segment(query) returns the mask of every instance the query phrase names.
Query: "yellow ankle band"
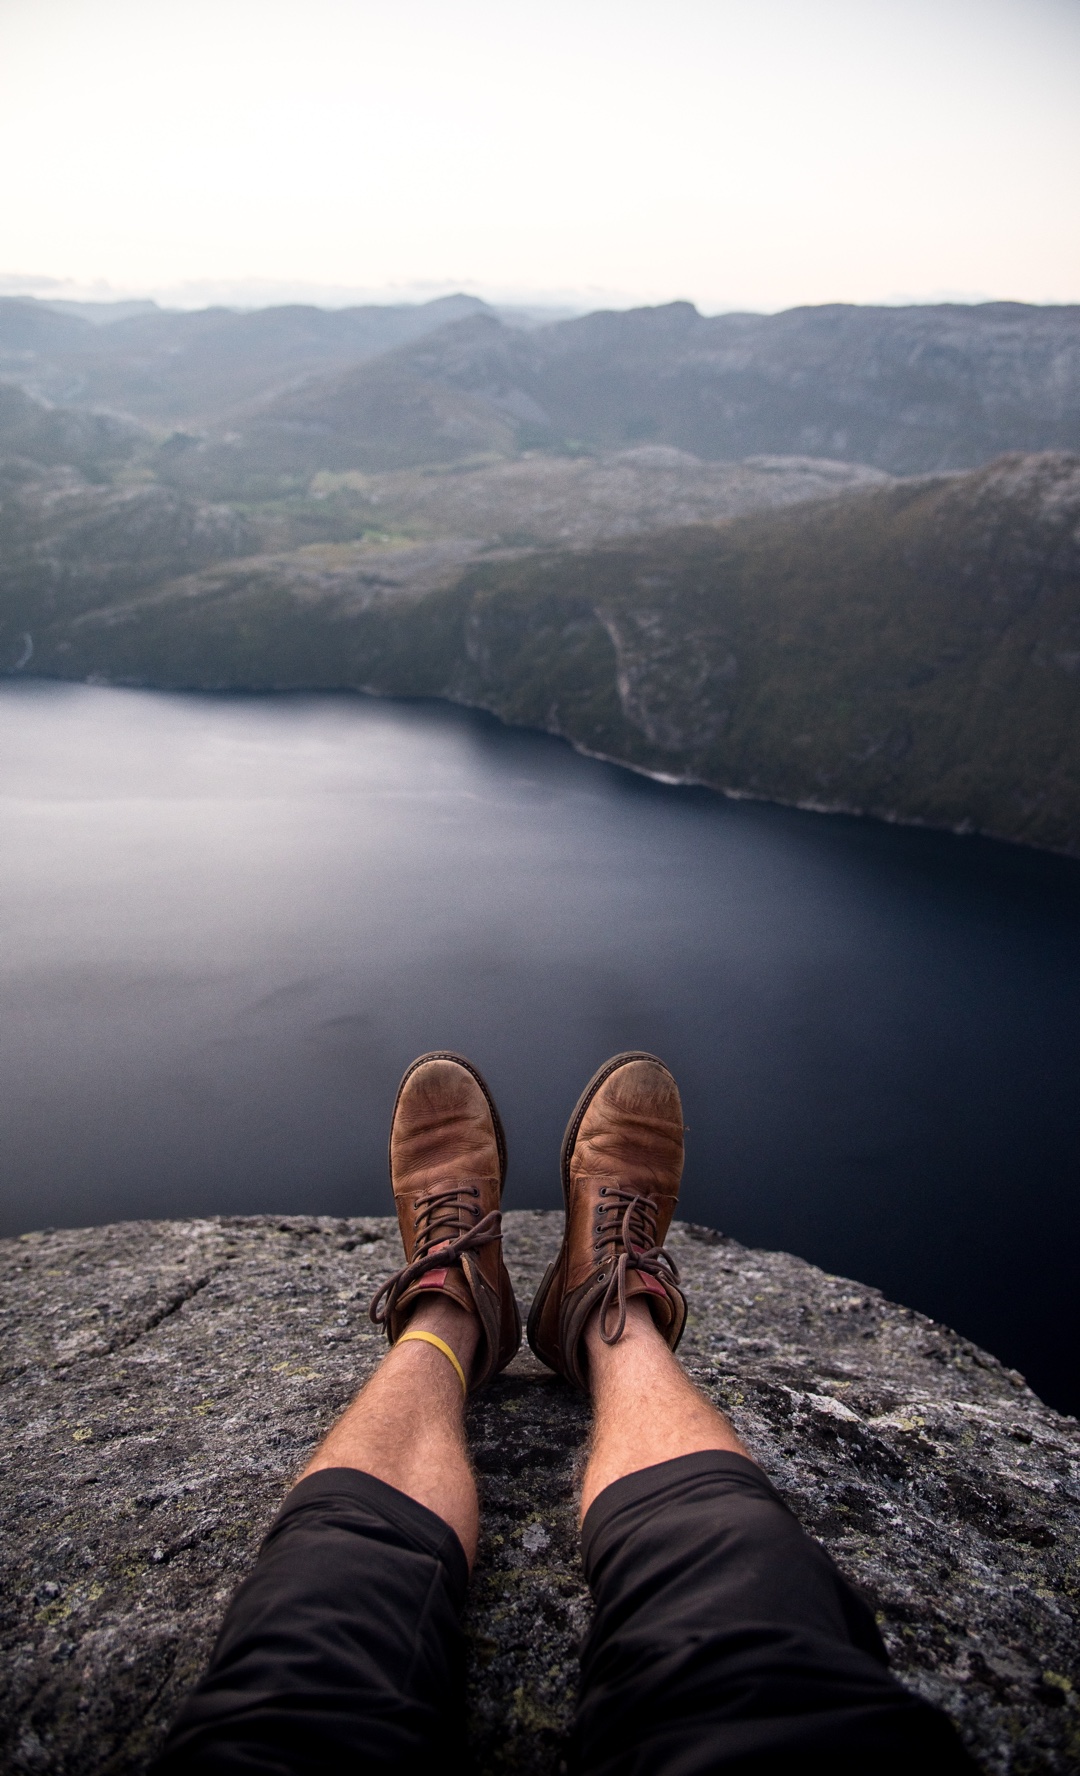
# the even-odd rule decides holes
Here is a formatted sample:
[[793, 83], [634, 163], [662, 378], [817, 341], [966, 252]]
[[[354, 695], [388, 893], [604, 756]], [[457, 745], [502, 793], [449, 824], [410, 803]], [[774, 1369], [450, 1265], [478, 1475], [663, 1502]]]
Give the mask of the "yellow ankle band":
[[412, 1340], [428, 1343], [444, 1354], [452, 1365], [462, 1385], [463, 1393], [467, 1398], [468, 1388], [464, 1371], [456, 1355], [449, 1345], [436, 1335], [426, 1330], [416, 1329], [406, 1331], [395, 1343], [399, 1344]]

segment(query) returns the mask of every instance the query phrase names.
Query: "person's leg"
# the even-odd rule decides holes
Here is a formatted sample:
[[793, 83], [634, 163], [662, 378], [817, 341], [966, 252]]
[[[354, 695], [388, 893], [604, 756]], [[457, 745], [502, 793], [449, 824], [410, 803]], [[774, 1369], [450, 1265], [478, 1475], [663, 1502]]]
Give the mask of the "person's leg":
[[[320, 1445], [289, 1494], [252, 1573], [230, 1603], [209, 1669], [177, 1720], [152, 1776], [338, 1776], [357, 1768], [385, 1773], [413, 1770], [461, 1732], [463, 1662], [458, 1621], [477, 1535], [477, 1496], [464, 1445], [464, 1390], [447, 1356], [427, 1342], [411, 1340], [395, 1346]], [[438, 1295], [416, 1307], [410, 1327], [430, 1331], [451, 1346], [468, 1375], [478, 1339], [475, 1322], [465, 1311]]]
[[583, 1496], [582, 1552], [597, 1611], [583, 1657], [573, 1762], [590, 1776], [712, 1776], [739, 1771], [907, 1771], [920, 1756], [936, 1768], [969, 1768], [949, 1723], [892, 1681], [873, 1614], [820, 1547], [803, 1532], [727, 1422], [692, 1385], [674, 1355], [688, 1310], [675, 1264], [662, 1245], [675, 1210], [683, 1161], [683, 1115], [675, 1079], [656, 1057], [635, 1051], [613, 1057], [588, 1084], [568, 1124], [561, 1157], [567, 1224], [560, 1252], [541, 1283], [529, 1317], [529, 1338], [536, 1355], [594, 1397], [595, 1425]]
[[464, 1755], [462, 1605], [477, 1538], [477, 1495], [464, 1444], [464, 1391], [497, 1371], [514, 1354], [521, 1331], [502, 1255], [498, 1207], [505, 1168], [505, 1143], [485, 1084], [468, 1062], [440, 1053], [415, 1062], [402, 1081], [391, 1129], [391, 1174], [407, 1263], [377, 1293], [370, 1315], [385, 1327], [392, 1346], [380, 1367], [319, 1446], [287, 1498], [250, 1575], [232, 1600], [208, 1670], [175, 1723], [151, 1776], [356, 1776], [403, 1776]]
[[656, 1328], [644, 1296], [629, 1300], [623, 1337], [609, 1345], [599, 1337], [599, 1314], [590, 1319], [585, 1334], [594, 1418], [588, 1463], [583, 1480], [581, 1514], [583, 1519], [599, 1494], [611, 1484], [643, 1468], [703, 1451], [724, 1451], [749, 1458], [749, 1453], [731, 1425], [696, 1388]]
[[615, 1344], [603, 1342], [596, 1315], [584, 1333], [596, 1419], [582, 1496], [583, 1554], [598, 1613], [583, 1657], [583, 1683], [575, 1736], [576, 1765], [593, 1776], [704, 1776], [739, 1771], [908, 1772], [921, 1757], [936, 1770], [974, 1770], [946, 1719], [895, 1683], [871, 1610], [783, 1504], [730, 1425], [692, 1384], [639, 1298], [628, 1303], [625, 1332]]
[[[299, 1480], [329, 1469], [358, 1469], [397, 1489], [444, 1520], [457, 1535], [471, 1567], [475, 1558], [478, 1530], [477, 1492], [467, 1454], [464, 1425], [464, 1394], [457, 1374], [443, 1352], [425, 1341], [413, 1340], [393, 1345], [376, 1372], [328, 1434], [302, 1472]], [[419, 1302], [408, 1321], [410, 1331], [427, 1330], [450, 1346], [468, 1377], [476, 1354], [479, 1332], [476, 1317], [439, 1293]]]

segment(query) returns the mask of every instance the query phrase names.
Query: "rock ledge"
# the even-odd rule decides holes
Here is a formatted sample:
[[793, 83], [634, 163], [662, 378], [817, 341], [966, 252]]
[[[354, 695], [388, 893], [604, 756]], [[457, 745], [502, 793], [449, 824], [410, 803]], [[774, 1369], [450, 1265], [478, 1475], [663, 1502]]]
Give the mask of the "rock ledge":
[[[206, 1656], [222, 1609], [303, 1457], [384, 1348], [364, 1313], [369, 1293], [399, 1258], [395, 1225], [381, 1219], [226, 1218], [39, 1233], [0, 1243], [5, 1554], [0, 1621], [0, 1765], [23, 1776], [127, 1776], [142, 1769]], [[688, 1286], [692, 1316], [682, 1352], [695, 1379], [725, 1408], [801, 1519], [873, 1598], [900, 1676], [949, 1711], [987, 1772], [1074, 1771], [1080, 1764], [1080, 1425], [1043, 1406], [1012, 1371], [943, 1327], [786, 1254], [749, 1250], [710, 1230], [677, 1224], [670, 1240]], [[472, 1409], [472, 1443], [485, 1505], [485, 1533], [470, 1604], [473, 1738], [481, 1772], [556, 1772], [588, 1605], [577, 1559], [573, 1488], [588, 1420], [586, 1404], [524, 1353]], [[527, 1302], [558, 1239], [561, 1216], [509, 1213], [507, 1256], [520, 1298]]]

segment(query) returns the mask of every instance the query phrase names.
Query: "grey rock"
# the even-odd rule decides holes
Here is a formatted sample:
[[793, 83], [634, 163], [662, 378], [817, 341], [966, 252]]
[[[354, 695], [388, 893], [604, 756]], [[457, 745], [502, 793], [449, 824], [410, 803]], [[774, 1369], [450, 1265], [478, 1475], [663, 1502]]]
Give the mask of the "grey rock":
[[[35, 1233], [1, 1243], [4, 1576], [0, 1612], [0, 1765], [28, 1776], [141, 1771], [205, 1660], [230, 1591], [245, 1572], [293, 1474], [385, 1348], [365, 1316], [367, 1297], [399, 1256], [391, 1221], [261, 1216]], [[1015, 1374], [947, 1329], [787, 1254], [748, 1250], [713, 1231], [677, 1224], [670, 1241], [687, 1282], [693, 1313], [682, 1353], [695, 1380], [726, 1410], [799, 1517], [873, 1599], [899, 1675], [950, 1713], [985, 1770], [996, 1773], [1075, 1770], [1080, 1746], [1077, 1598], [1080, 1578], [1080, 1425], [1047, 1409]], [[587, 1404], [523, 1353], [471, 1409], [471, 1441], [484, 1503], [484, 1537], [468, 1610], [471, 1728], [481, 1771], [554, 1772], [572, 1707], [578, 1643], [590, 1611], [577, 1557], [575, 1493], [588, 1421]], [[520, 1298], [527, 1301], [559, 1237], [560, 1216], [523, 1212], [508, 1215], [508, 1259]]]

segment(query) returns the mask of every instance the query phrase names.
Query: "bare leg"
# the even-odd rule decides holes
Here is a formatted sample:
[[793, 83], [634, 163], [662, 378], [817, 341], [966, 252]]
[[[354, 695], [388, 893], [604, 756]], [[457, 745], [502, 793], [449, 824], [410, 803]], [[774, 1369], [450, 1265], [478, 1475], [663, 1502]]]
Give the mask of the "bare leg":
[[598, 1314], [594, 1314], [585, 1334], [594, 1411], [594, 1425], [581, 1502], [582, 1518], [601, 1490], [629, 1473], [685, 1455], [715, 1449], [749, 1456], [728, 1420], [708, 1402], [690, 1380], [656, 1328], [647, 1304], [640, 1297], [629, 1300], [624, 1334], [616, 1344], [607, 1346], [599, 1336]]
[[[598, 1504], [583, 1553], [597, 1614], [582, 1656], [582, 1689], [574, 1731], [579, 1768], [656, 1771], [679, 1768], [826, 1771], [940, 1770], [944, 1776], [975, 1776], [950, 1724], [889, 1676], [873, 1613], [796, 1521], [758, 1469], [729, 1459], [747, 1454], [729, 1423], [692, 1386], [637, 1298], [630, 1300], [624, 1339], [606, 1348], [593, 1321], [584, 1334], [596, 1422], [582, 1505]], [[725, 1455], [699, 1462], [697, 1475], [641, 1472], [681, 1456], [714, 1451]], [[641, 1480], [606, 1505], [602, 1489], [630, 1474]]]
[[[458, 1376], [443, 1352], [419, 1340], [395, 1345], [313, 1455], [300, 1478], [328, 1468], [346, 1467], [361, 1470], [400, 1490], [442, 1518], [458, 1534], [471, 1568], [475, 1556], [478, 1532], [478, 1500], [465, 1442], [463, 1393]], [[478, 1342], [478, 1318], [439, 1293], [417, 1304], [408, 1327], [430, 1331], [451, 1346], [468, 1377]]]

